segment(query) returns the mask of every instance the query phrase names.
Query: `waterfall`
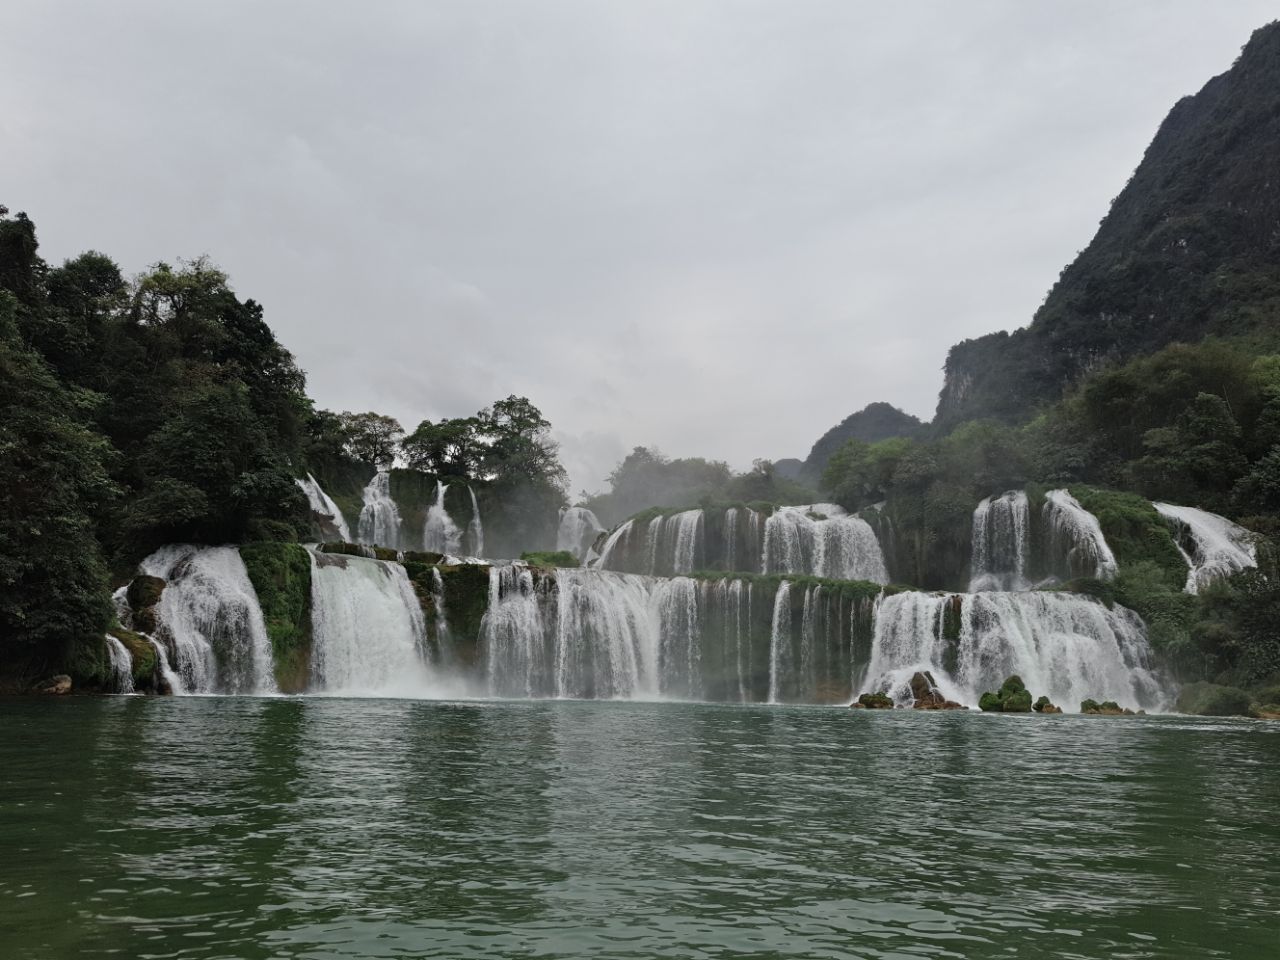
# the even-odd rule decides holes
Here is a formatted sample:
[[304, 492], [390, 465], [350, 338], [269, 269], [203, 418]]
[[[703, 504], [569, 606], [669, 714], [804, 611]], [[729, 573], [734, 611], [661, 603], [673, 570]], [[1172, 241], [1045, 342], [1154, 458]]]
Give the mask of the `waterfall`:
[[315, 689], [331, 693], [419, 696], [433, 692], [426, 663], [426, 630], [420, 603], [402, 565], [373, 559], [312, 551], [312, 671]]
[[1029, 584], [1025, 575], [1029, 552], [1029, 505], [1025, 491], [1009, 491], [998, 497], [983, 499], [974, 511], [972, 520], [971, 577], [969, 587], [971, 592], [991, 590], [1026, 590]]
[[737, 563], [737, 534], [739, 509], [735, 507], [725, 511], [723, 531], [724, 535], [724, 569], [730, 571], [738, 570]]
[[445, 495], [449, 486], [437, 480], [435, 502], [428, 508], [424, 528], [424, 549], [449, 556], [459, 555], [462, 551], [462, 531], [450, 517], [445, 507]]
[[187, 692], [179, 675], [172, 669], [166, 647], [153, 637], [147, 636], [148, 641], [153, 645], [157, 655], [157, 670], [170, 694], [175, 695], [181, 695]]
[[1047, 492], [1041, 518], [1046, 531], [1048, 554], [1059, 568], [1057, 572], [1068, 578], [1083, 576], [1110, 580], [1116, 575], [1118, 568], [1115, 557], [1106, 541], [1097, 518], [1087, 510], [1064, 488]]
[[695, 566], [699, 537], [702, 531], [703, 513], [701, 509], [683, 511], [665, 519], [664, 528], [668, 526], [674, 528], [674, 540], [672, 570], [677, 574], [686, 574], [692, 572]]
[[122, 642], [114, 636], [107, 634], [105, 640], [109, 664], [111, 670], [114, 692], [122, 694], [129, 694], [134, 692], [132, 656]]
[[1174, 540], [1188, 565], [1189, 571], [1184, 589], [1186, 593], [1196, 594], [1213, 582], [1257, 565], [1256, 549], [1251, 532], [1223, 517], [1200, 509], [1155, 502], [1154, 507], [1166, 521], [1174, 535]]
[[472, 488], [469, 484], [467, 488], [470, 497], [472, 516], [467, 529], [469, 544], [472, 556], [478, 558], [484, 557], [484, 533], [481, 515], [476, 496]]
[[594, 513], [590, 510], [582, 507], [570, 507], [561, 511], [559, 526], [557, 532], [557, 550], [571, 552], [580, 562], [589, 563], [592, 548], [597, 538], [604, 530]]
[[863, 580], [883, 584], [889, 581], [881, 548], [872, 527], [859, 517], [847, 515], [843, 509], [833, 503], [811, 505], [778, 507], [765, 522], [763, 553], [763, 572], [805, 575], [847, 580]]
[[312, 474], [307, 473], [305, 479], [294, 479], [307, 497], [312, 514], [332, 526], [341, 541], [352, 542], [350, 531], [342, 512], [316, 481]]
[[780, 691], [786, 679], [783, 675], [785, 668], [784, 659], [789, 661], [791, 625], [790, 591], [792, 584], [788, 581], [783, 581], [779, 584], [775, 597], [771, 627], [769, 653], [769, 677], [768, 702], [772, 704], [779, 703]]
[[159, 637], [172, 648], [175, 672], [180, 676], [183, 691], [194, 693], [275, 693], [271, 647], [261, 609], [237, 549], [229, 546], [211, 547], [171, 545], [163, 547], [141, 562], [142, 573], [168, 580], [157, 607]]
[[515, 564], [490, 569], [490, 601], [481, 628], [490, 695], [501, 696], [584, 698], [623, 698], [653, 696], [657, 691], [659, 621], [654, 601], [655, 581], [641, 576], [575, 569], [557, 569], [555, 576], [536, 583], [531, 569]]
[[599, 558], [596, 564], [600, 569], [612, 569], [619, 564], [621, 554], [629, 543], [635, 521], [629, 519], [610, 534], [602, 547]]
[[[1110, 610], [1092, 598], [1061, 592], [979, 593], [952, 596], [909, 592], [883, 598], [877, 609], [871, 660], [864, 689], [887, 691], [898, 703], [910, 703], [908, 680], [918, 669], [931, 671], [943, 696], [973, 706], [984, 691], [994, 691], [1007, 676], [1017, 673], [1036, 697], [1043, 694], [1067, 711], [1076, 710], [1083, 699], [1113, 700], [1127, 706], [1155, 708], [1163, 704], [1162, 688], [1150, 665], [1150, 650], [1140, 617], [1121, 606]], [[947, 604], [957, 603], [958, 632], [947, 638]]]
[[658, 613], [657, 621], [659, 626], [658, 669], [660, 692], [664, 695], [687, 699], [699, 699], [702, 695], [701, 658], [701, 638], [697, 584], [686, 576], [660, 581], [655, 591]]
[[432, 567], [432, 598], [434, 611], [436, 642], [439, 663], [452, 664], [452, 644], [447, 616], [445, 592], [445, 587], [442, 575], [438, 567]]
[[751, 674], [750, 621], [752, 583], [741, 579], [721, 579], [702, 585], [708, 597], [707, 603], [717, 606], [721, 628], [721, 648], [723, 660], [732, 667], [733, 682], [725, 692], [741, 702], [747, 702], [750, 698], [748, 678]]
[[401, 518], [398, 508], [390, 494], [390, 471], [378, 470], [363, 491], [363, 504], [358, 523], [358, 538], [361, 543], [396, 549], [400, 547], [400, 530]]

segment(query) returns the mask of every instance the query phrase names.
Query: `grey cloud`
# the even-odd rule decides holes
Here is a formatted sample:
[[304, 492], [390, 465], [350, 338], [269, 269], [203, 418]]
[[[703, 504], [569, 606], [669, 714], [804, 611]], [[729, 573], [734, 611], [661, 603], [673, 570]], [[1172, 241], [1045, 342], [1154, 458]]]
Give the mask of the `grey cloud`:
[[747, 465], [753, 457], [800, 455], [830, 424], [877, 398], [929, 417], [950, 343], [1027, 321], [1063, 265], [1084, 245], [1172, 102], [1227, 67], [1252, 30], [1275, 15], [1266, 2], [977, 3], [487, 1], [371, 4], [12, 3], [0, 11], [6, 55], [0, 63], [0, 201], [33, 214], [50, 259], [93, 247], [113, 254], [129, 272], [155, 261], [206, 252], [230, 272], [239, 293], [263, 301], [270, 321], [309, 374], [311, 390], [326, 407], [389, 411], [410, 427], [423, 417], [463, 415], [509, 393], [528, 394], [554, 422], [576, 489], [598, 487], [616, 460], [637, 443]]

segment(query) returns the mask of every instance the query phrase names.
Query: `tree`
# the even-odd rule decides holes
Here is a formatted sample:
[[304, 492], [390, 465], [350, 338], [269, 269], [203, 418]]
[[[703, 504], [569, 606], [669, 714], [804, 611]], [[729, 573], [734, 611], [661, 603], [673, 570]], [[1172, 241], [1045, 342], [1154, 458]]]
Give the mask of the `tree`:
[[5, 480], [0, 486], [0, 652], [4, 672], [23, 678], [68, 663], [90, 644], [99, 643], [110, 616], [106, 569], [94, 527], [116, 494], [105, 467], [111, 455], [109, 445], [89, 427], [90, 397], [63, 387], [43, 360], [21, 342], [16, 324], [17, 300], [0, 289], [0, 457], [5, 465]]
[[394, 462], [398, 443], [404, 432], [398, 421], [392, 417], [371, 412], [355, 413], [344, 411], [338, 415], [344, 435], [344, 449], [347, 455], [359, 461], [379, 467], [388, 467]]
[[400, 443], [400, 450], [408, 467], [441, 476], [468, 479], [478, 476], [485, 451], [485, 445], [480, 433], [481, 422], [478, 416], [469, 418], [441, 419], [438, 424], [426, 419]]
[[484, 440], [484, 451], [480, 458], [480, 471], [498, 483], [526, 480], [544, 484], [563, 492], [567, 484], [567, 474], [558, 459], [558, 445], [551, 437], [551, 424], [527, 398], [512, 395], [477, 414], [479, 436]]

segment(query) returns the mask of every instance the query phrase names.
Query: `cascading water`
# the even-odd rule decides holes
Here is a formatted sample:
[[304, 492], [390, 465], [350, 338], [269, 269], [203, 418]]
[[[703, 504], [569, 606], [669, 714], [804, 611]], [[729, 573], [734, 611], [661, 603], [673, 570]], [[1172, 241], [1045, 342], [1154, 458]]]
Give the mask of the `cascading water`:
[[1056, 572], [1065, 578], [1088, 577], [1111, 579], [1117, 574], [1118, 565], [1096, 517], [1088, 511], [1064, 488], [1047, 492], [1041, 518], [1046, 534], [1047, 555], [1058, 568]]
[[658, 675], [661, 695], [698, 700], [702, 695], [701, 655], [701, 635], [698, 604], [698, 587], [694, 581], [686, 577], [678, 577], [660, 581], [654, 592], [658, 610], [657, 620], [659, 627], [658, 662]]
[[484, 545], [484, 532], [480, 510], [474, 490], [468, 485], [468, 490], [472, 511], [472, 515], [467, 530], [471, 555], [477, 558], [481, 558], [485, 556]]
[[612, 532], [602, 546], [596, 565], [602, 569], [611, 569], [618, 561], [618, 555], [628, 546], [634, 527], [634, 520], [629, 519]]
[[122, 642], [114, 636], [107, 634], [105, 640], [109, 666], [111, 670], [113, 690], [116, 693], [125, 694], [134, 693], [132, 656]]
[[1256, 548], [1253, 533], [1223, 517], [1197, 508], [1155, 502], [1154, 506], [1169, 526], [1174, 536], [1174, 540], [1188, 565], [1189, 571], [1184, 589], [1186, 593], [1196, 594], [1213, 582], [1257, 565]]
[[159, 639], [171, 648], [175, 673], [181, 678], [182, 691], [196, 693], [266, 694], [275, 692], [271, 646], [258, 600], [237, 549], [229, 546], [207, 547], [172, 545], [162, 547], [141, 563], [141, 572], [168, 581], [157, 606]]
[[390, 471], [378, 470], [363, 491], [363, 504], [358, 523], [358, 537], [360, 543], [395, 549], [400, 548], [400, 533], [401, 519], [399, 510], [390, 493]]
[[518, 564], [490, 569], [490, 602], [481, 627], [489, 693], [496, 696], [587, 698], [651, 697], [657, 694], [659, 624], [653, 599], [655, 581], [641, 576], [563, 568], [536, 584], [533, 570]]
[[306, 496], [312, 513], [332, 527], [340, 540], [351, 543], [352, 539], [348, 525], [340, 509], [324, 491], [311, 473], [307, 473], [305, 479], [294, 479]]
[[315, 688], [325, 692], [416, 696], [433, 692], [427, 665], [426, 629], [421, 607], [402, 565], [372, 559], [312, 551], [312, 670]]
[[847, 515], [843, 508], [831, 503], [811, 505], [778, 507], [765, 522], [763, 557], [763, 572], [817, 576], [845, 580], [863, 580], [883, 584], [889, 581], [882, 551], [872, 527], [859, 517]]
[[181, 695], [187, 692], [183, 684], [182, 679], [172, 668], [165, 645], [161, 643], [153, 637], [147, 636], [147, 638], [154, 648], [157, 655], [157, 670], [162, 682], [162, 691], [166, 688], [171, 695]]
[[438, 567], [433, 567], [431, 571], [432, 575], [432, 599], [434, 610], [434, 624], [439, 662], [443, 664], [452, 664], [453, 660], [452, 651], [452, 640], [449, 629], [446, 605], [446, 593], [443, 578]]
[[449, 515], [445, 507], [445, 496], [449, 486], [437, 480], [435, 501], [428, 509], [423, 532], [424, 549], [449, 556], [455, 556], [462, 552], [463, 533]]
[[[883, 598], [878, 606], [871, 658], [862, 689], [887, 691], [898, 703], [910, 703], [908, 680], [917, 671], [931, 671], [943, 696], [973, 706], [984, 691], [995, 691], [1007, 676], [1017, 673], [1033, 693], [1046, 695], [1065, 710], [1076, 710], [1083, 699], [1113, 700], [1129, 707], [1156, 708], [1163, 704], [1163, 689], [1151, 666], [1150, 650], [1140, 617], [1123, 607], [1111, 609], [1088, 597], [1062, 592], [989, 593], [945, 595], [909, 592]], [[950, 615], [957, 629], [948, 638], [947, 604], [959, 605]]]
[[703, 521], [703, 511], [699, 509], [685, 511], [665, 519], [664, 528], [673, 529], [674, 535], [673, 564], [673, 572], [677, 574], [686, 574], [692, 572], [695, 566], [697, 552]]
[[970, 592], [994, 590], [1026, 590], [1029, 586], [1026, 573], [1030, 550], [1029, 537], [1029, 504], [1025, 491], [1016, 490], [982, 500], [974, 511], [972, 523]]
[[790, 645], [791, 625], [791, 613], [790, 600], [791, 582], [783, 581], [778, 587], [775, 597], [770, 637], [769, 656], [769, 677], [768, 702], [772, 704], [778, 703], [782, 687], [787, 682], [786, 669], [789, 662], [788, 649]]
[[583, 564], [590, 562], [592, 547], [604, 529], [592, 511], [582, 507], [570, 507], [561, 511], [559, 526], [557, 532], [557, 550], [571, 553]]

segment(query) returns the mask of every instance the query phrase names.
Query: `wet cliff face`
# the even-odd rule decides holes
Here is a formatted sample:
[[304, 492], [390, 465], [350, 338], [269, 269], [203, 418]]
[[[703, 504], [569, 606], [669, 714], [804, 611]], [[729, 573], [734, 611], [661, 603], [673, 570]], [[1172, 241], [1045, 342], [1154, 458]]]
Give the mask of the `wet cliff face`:
[[1160, 127], [1132, 178], [1114, 202], [1090, 245], [1063, 272], [1029, 326], [1013, 333], [997, 333], [957, 344], [949, 354], [935, 422], [944, 427], [978, 417], [1024, 420], [1037, 403], [1057, 399], [1063, 388], [1101, 363], [1151, 352], [1173, 341], [1196, 341], [1208, 335], [1236, 335], [1264, 328], [1280, 298], [1280, 179], [1274, 175], [1280, 160], [1280, 22], [1257, 30], [1232, 69], [1176, 104]]

